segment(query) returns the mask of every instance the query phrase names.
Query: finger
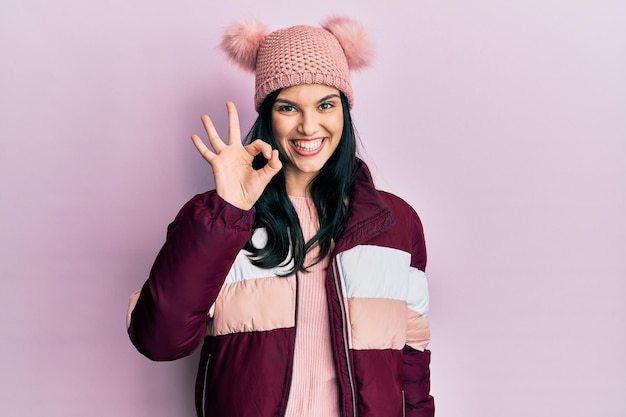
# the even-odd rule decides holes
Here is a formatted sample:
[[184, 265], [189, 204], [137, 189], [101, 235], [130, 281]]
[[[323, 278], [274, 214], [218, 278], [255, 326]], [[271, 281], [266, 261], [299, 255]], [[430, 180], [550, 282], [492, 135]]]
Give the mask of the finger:
[[221, 152], [226, 145], [220, 138], [210, 117], [204, 114], [201, 118], [203, 124], [209, 140], [209, 142], [213, 148], [217, 153]]
[[240, 121], [239, 123], [238, 112], [233, 102], [227, 102], [226, 104], [228, 116], [228, 142], [230, 145], [235, 144], [241, 144]]
[[245, 146], [245, 150], [247, 151], [250, 156], [254, 157], [259, 154], [262, 153], [265, 158], [268, 159], [271, 157], [271, 153], [272, 149], [270, 144], [259, 139], [258, 139]]
[[191, 139], [194, 145], [198, 151], [207, 162], [211, 163], [211, 162], [216, 155], [209, 149], [207, 147], [199, 136], [195, 135], [191, 135]]

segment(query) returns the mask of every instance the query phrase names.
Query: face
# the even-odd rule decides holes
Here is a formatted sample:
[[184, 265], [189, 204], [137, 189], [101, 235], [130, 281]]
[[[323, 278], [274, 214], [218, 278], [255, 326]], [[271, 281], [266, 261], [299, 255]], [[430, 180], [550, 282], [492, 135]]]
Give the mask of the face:
[[272, 127], [275, 138], [281, 151], [286, 157], [284, 167], [287, 186], [297, 193], [301, 193], [334, 153], [341, 139], [344, 124], [342, 104], [339, 90], [328, 86], [316, 84], [302, 84], [281, 90], [272, 108]]

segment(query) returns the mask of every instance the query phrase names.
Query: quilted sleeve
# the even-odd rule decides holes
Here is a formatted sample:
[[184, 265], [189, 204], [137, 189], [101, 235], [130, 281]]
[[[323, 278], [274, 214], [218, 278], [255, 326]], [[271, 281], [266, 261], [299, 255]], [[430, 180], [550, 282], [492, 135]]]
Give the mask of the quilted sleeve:
[[410, 207], [410, 215], [412, 226], [412, 246], [408, 303], [407, 332], [407, 340], [403, 352], [403, 372], [404, 378], [403, 385], [405, 397], [406, 417], [434, 417], [434, 401], [430, 393], [430, 351], [426, 349], [430, 340], [430, 330], [427, 317], [429, 306], [429, 298], [428, 285], [425, 273], [426, 261], [426, 249], [422, 223], [416, 212]]
[[148, 277], [139, 294], [135, 293], [131, 298], [130, 311], [127, 319], [129, 337], [136, 348], [144, 355], [153, 360], [172, 360], [191, 354], [202, 341], [206, 333], [207, 312], [215, 301], [235, 258], [250, 236], [254, 219], [254, 210], [247, 211], [234, 207], [219, 197], [215, 191], [196, 196], [183, 206], [173, 222], [168, 227], [166, 241], [158, 254]]

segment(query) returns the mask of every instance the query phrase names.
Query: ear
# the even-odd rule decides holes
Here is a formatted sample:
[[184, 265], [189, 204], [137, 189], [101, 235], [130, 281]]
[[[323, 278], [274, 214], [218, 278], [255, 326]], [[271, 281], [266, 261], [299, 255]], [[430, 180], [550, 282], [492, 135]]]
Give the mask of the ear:
[[268, 33], [268, 31], [264, 25], [257, 21], [253, 20], [247, 20], [234, 23], [228, 27], [225, 31], [220, 45], [222, 49], [234, 63], [238, 65], [245, 70], [251, 72], [255, 72], [257, 54], [260, 44]]
[[358, 24], [355, 20], [343, 17], [331, 17], [323, 22], [321, 26], [330, 32], [336, 37], [343, 49], [347, 59], [349, 68], [351, 69], [360, 69], [369, 66], [373, 53], [373, 47], [364, 28]]

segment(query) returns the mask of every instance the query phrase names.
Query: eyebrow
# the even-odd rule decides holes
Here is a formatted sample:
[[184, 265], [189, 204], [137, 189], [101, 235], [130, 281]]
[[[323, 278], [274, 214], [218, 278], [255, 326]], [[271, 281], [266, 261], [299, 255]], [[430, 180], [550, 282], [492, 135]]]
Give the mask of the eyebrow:
[[[339, 98], [340, 100], [340, 96], [337, 94], [333, 93], [323, 97], [317, 102], [319, 104], [333, 98]], [[277, 98], [274, 102], [279, 102], [290, 105], [295, 107], [299, 106], [294, 102], [287, 99], [281, 98]]]

